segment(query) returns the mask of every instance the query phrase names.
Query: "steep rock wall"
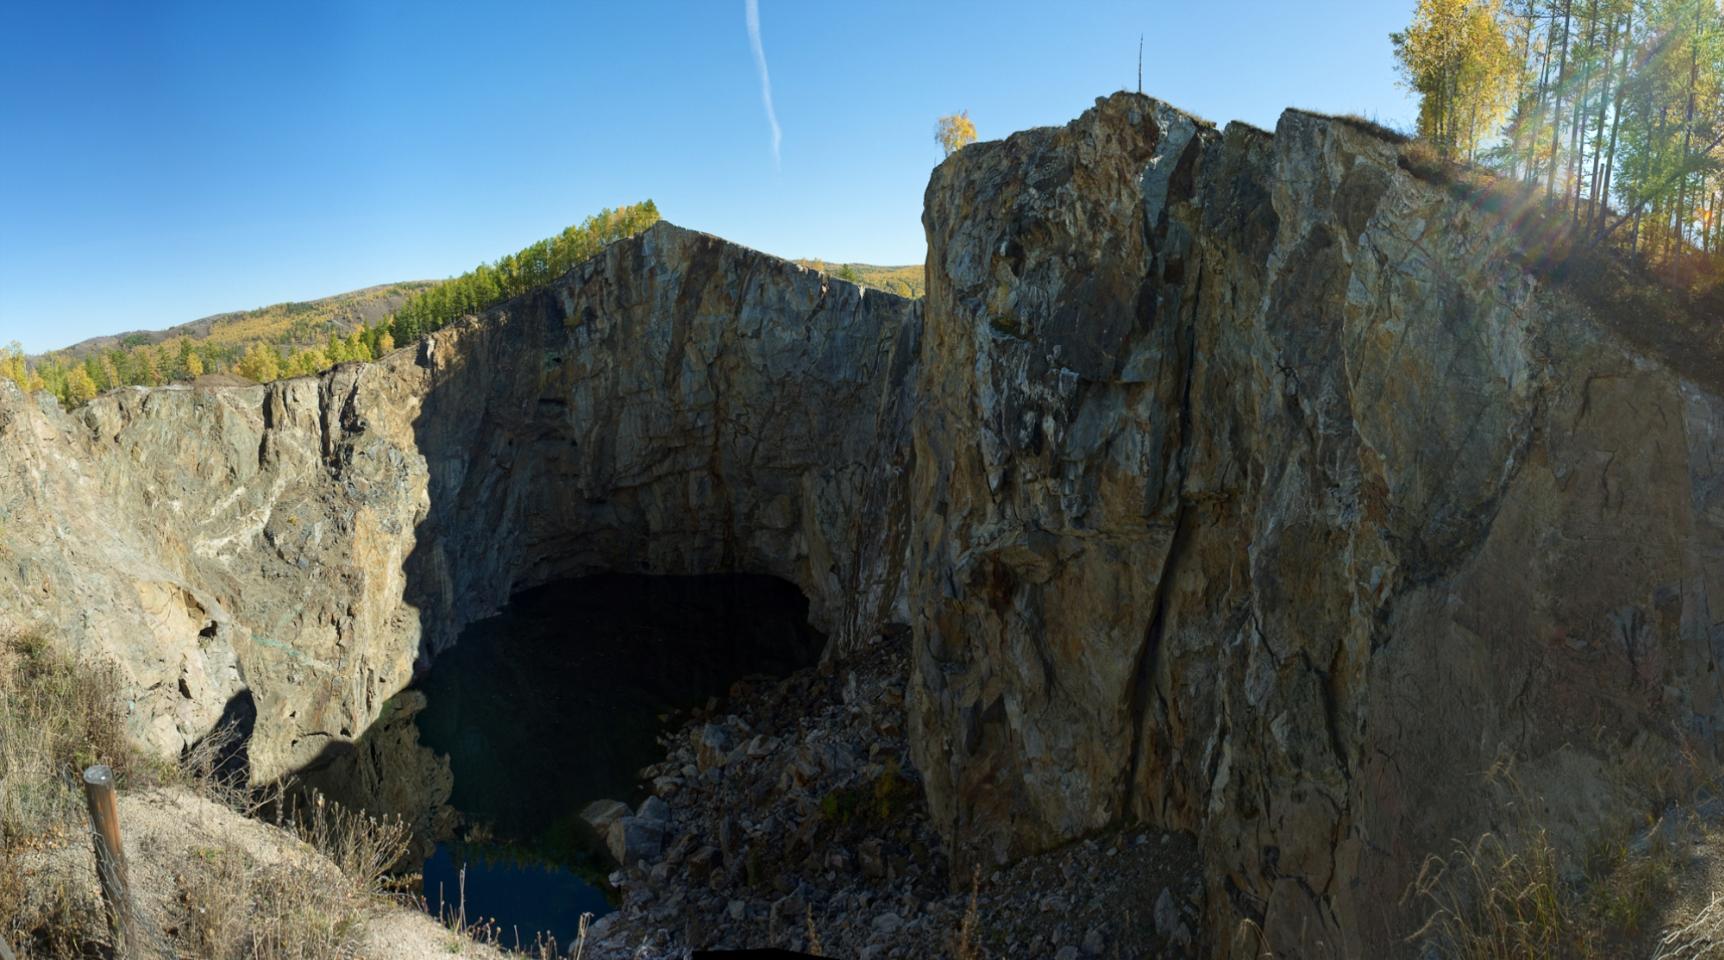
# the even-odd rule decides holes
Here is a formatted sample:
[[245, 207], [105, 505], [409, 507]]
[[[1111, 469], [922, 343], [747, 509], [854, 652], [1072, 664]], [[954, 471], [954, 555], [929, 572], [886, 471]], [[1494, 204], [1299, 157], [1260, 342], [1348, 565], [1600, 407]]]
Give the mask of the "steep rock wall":
[[166, 751], [202, 734], [239, 697], [256, 705], [253, 761], [261, 777], [297, 768], [360, 736], [414, 669], [519, 588], [599, 570], [772, 573], [797, 583], [840, 646], [897, 621], [914, 628], [911, 736], [935, 814], [965, 862], [1007, 859], [1131, 819], [1197, 832], [1209, 870], [1210, 925], [1221, 953], [1251, 954], [1256, 928], [1280, 956], [1382, 956], [1411, 928], [1397, 901], [1425, 855], [1497, 824], [1488, 771], [1506, 759], [1548, 823], [1567, 839], [1659, 800], [1686, 749], [1711, 766], [1721, 706], [1714, 586], [1724, 589], [1721, 381], [1699, 363], [1633, 345], [1579, 300], [1535, 278], [1517, 221], [1401, 169], [1397, 146], [1349, 122], [1289, 111], [1273, 135], [1237, 124], [1221, 131], [1148, 98], [1118, 94], [1069, 125], [967, 147], [935, 171], [927, 193], [927, 306], [867, 291], [665, 224], [620, 245], [551, 286], [374, 363], [254, 388], [119, 390], [69, 414], [0, 383], [0, 602], [9, 616], [122, 663], [139, 732]]
[[128, 675], [137, 732], [164, 751], [202, 736], [238, 697], [258, 712], [251, 753], [255, 776], [268, 778], [299, 767], [359, 735], [422, 662], [519, 590], [557, 578], [610, 570], [681, 573], [741, 570], [779, 575], [805, 590], [815, 624], [843, 644], [901, 594], [904, 398], [916, 354], [920, 304], [838, 281], [704, 235], [663, 224], [585, 264], [557, 283], [374, 362], [257, 387], [131, 389], [112, 392], [71, 413], [0, 384], [0, 602], [13, 622], [117, 659]]
[[1650, 808], [1684, 741], [1709, 756], [1721, 709], [1713, 593], [1720, 571], [1719, 393], [1628, 347], [1580, 303], [1534, 280], [1513, 218], [1473, 206], [1399, 168], [1397, 145], [1350, 123], [1289, 110], [1273, 136], [1236, 123], [1222, 132], [1149, 99], [1118, 94], [1070, 125], [968, 147], [937, 170], [927, 192], [928, 300], [912, 488], [913, 738], [935, 811], [973, 858], [1005, 859], [1134, 817], [1198, 831], [1209, 863], [1211, 920], [1225, 952], [1237, 921], [1252, 920], [1279, 956], [1382, 955], [1410, 928], [1395, 906], [1424, 856], [1493, 826], [1487, 770], [1504, 758], [1560, 836], [1574, 838], [1611, 816]]

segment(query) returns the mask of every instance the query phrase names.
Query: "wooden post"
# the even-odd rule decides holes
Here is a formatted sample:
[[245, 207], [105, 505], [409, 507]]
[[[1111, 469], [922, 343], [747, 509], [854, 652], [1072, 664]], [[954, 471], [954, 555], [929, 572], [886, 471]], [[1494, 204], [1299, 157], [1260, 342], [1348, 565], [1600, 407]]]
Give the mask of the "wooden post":
[[130, 894], [126, 862], [120, 834], [116, 792], [111, 767], [98, 764], [85, 769], [83, 774], [88, 812], [90, 817], [98, 876], [109, 911], [110, 929], [116, 941], [116, 957], [135, 957], [137, 950], [137, 927]]

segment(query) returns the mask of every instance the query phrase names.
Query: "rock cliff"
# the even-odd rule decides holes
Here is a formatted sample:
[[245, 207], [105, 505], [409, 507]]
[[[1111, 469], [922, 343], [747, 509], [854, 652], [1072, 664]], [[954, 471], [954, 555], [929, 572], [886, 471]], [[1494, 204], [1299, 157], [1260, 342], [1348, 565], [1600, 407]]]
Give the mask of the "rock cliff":
[[138, 732], [164, 750], [201, 735], [236, 698], [255, 702], [254, 772], [278, 775], [360, 735], [416, 668], [516, 590], [600, 570], [772, 573], [798, 584], [838, 649], [893, 622], [913, 628], [909, 737], [936, 821], [964, 862], [1008, 861], [1128, 820], [1195, 833], [1208, 868], [1211, 940], [1243, 957], [1262, 939], [1281, 956], [1380, 956], [1410, 930], [1397, 901], [1425, 855], [1494, 825], [1488, 771], [1504, 764], [1563, 838], [1658, 801], [1686, 754], [1709, 768], [1723, 704], [1712, 593], [1724, 565], [1724, 393], [1693, 364], [1621, 336], [1623, 323], [1535, 273], [1519, 221], [1403, 169], [1398, 146], [1356, 123], [1289, 110], [1273, 135], [1238, 124], [1219, 130], [1150, 98], [1119, 94], [1069, 124], [966, 147], [935, 170], [926, 196], [927, 299], [921, 304], [871, 292], [666, 224], [616, 246], [555, 284], [376, 362], [262, 387], [119, 391], [69, 414], [0, 384], [0, 600], [13, 617], [120, 661], [131, 679]]
[[920, 324], [920, 303], [871, 291], [666, 223], [580, 267], [559, 282], [370, 364], [343, 365], [318, 376], [243, 388], [136, 388], [112, 392], [71, 413], [0, 385], [0, 602], [17, 621], [120, 660], [132, 684], [137, 732], [163, 751], [202, 736], [237, 697], [256, 710], [252, 773], [265, 779], [298, 768], [359, 735], [421, 666], [471, 621], [495, 611], [512, 593], [549, 580], [608, 570], [677, 574], [747, 569], [786, 578], [810, 596], [813, 623], [841, 642], [901, 595], [902, 484], [904, 419]]
[[1398, 145], [1355, 123], [1289, 110], [1273, 135], [1235, 123], [1221, 131], [1146, 98], [1118, 95], [1068, 125], [967, 148], [935, 172], [926, 195], [929, 289], [914, 434], [910, 596], [917, 633], [911, 736], [936, 813], [975, 856], [1010, 858], [1132, 817], [1198, 832], [1209, 865], [1211, 922], [1221, 938], [1249, 919], [1279, 956], [1380, 955], [1410, 928], [1395, 906], [1424, 856], [1495, 825], [1485, 772], [1503, 760], [1558, 834], [1572, 838], [1628, 811], [1653, 809], [1685, 743], [1708, 755], [1720, 721], [1719, 634], [1710, 598], [1721, 582], [1720, 394], [1611, 332], [1652, 318], [1607, 318], [1534, 276], [1518, 222], [1401, 170]]

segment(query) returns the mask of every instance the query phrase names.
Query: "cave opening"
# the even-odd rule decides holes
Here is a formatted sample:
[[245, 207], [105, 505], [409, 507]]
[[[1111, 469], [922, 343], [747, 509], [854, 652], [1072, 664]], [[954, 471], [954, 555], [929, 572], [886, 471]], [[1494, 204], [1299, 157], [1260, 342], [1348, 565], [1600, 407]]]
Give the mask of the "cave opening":
[[425, 906], [433, 914], [491, 921], [506, 947], [517, 930], [524, 947], [546, 934], [564, 946], [573, 943], [582, 912], [604, 915], [615, 907], [605, 878], [614, 865], [601, 838], [579, 816], [596, 799], [616, 799], [634, 806], [647, 796], [638, 771], [664, 755], [658, 738], [691, 712], [710, 709], [738, 679], [761, 676], [782, 677], [817, 662], [825, 639], [808, 624], [808, 602], [797, 587], [775, 577], [751, 575], [663, 576], [608, 574], [555, 582], [519, 593], [496, 616], [471, 624], [416, 683], [426, 703], [415, 719], [421, 745], [448, 759], [453, 781], [448, 806], [456, 811], [421, 868]]

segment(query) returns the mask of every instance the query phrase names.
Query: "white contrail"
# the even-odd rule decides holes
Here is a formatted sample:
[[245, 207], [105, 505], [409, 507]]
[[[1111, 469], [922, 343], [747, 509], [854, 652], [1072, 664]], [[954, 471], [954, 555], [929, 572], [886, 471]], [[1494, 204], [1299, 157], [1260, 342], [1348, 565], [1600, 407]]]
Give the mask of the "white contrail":
[[759, 19], [758, 0], [745, 0], [747, 27], [753, 54], [761, 80], [763, 102], [772, 133], [772, 148], [776, 167], [780, 162], [780, 143], [782, 136], [776, 117], [773, 103], [770, 78], [761, 40]]

